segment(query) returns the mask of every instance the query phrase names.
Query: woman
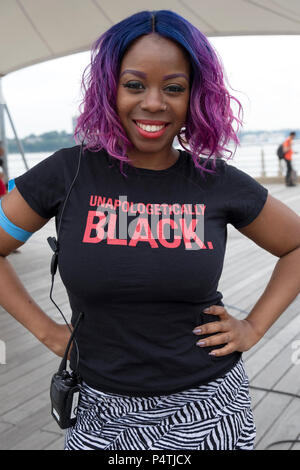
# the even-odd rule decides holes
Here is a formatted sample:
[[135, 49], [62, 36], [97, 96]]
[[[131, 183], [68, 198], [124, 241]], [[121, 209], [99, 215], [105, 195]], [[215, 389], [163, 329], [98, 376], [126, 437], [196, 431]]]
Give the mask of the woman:
[[[127, 18], [109, 29], [94, 45], [91, 64], [85, 85], [83, 107], [76, 130], [77, 137], [85, 142], [82, 161], [74, 183], [79, 159], [79, 146], [60, 150], [15, 180], [16, 187], [3, 200], [3, 211], [10, 222], [25, 232], [24, 237], [41, 228], [52, 216], [59, 220], [59, 270], [69, 296], [74, 326], [80, 312], [84, 314], [76, 334], [80, 355], [79, 367], [82, 383], [76, 424], [67, 430], [65, 449], [253, 449], [255, 429], [242, 353], [254, 346], [300, 292], [300, 219], [295, 213], [268, 193], [267, 189], [245, 173], [224, 161], [228, 141], [239, 142], [233, 125], [241, 123], [231, 110], [232, 97], [225, 88], [220, 61], [207, 39], [185, 19], [170, 11], [144, 11]], [[224, 259], [228, 223], [279, 259], [269, 283], [247, 318], [238, 321], [224, 307], [221, 294], [217, 289]], [[42, 311], [20, 284], [5, 257], [23, 242], [17, 241], [2, 227], [0, 240], [1, 254], [1, 276], [0, 301], [2, 306], [57, 355], [63, 356], [70, 334], [67, 325], [57, 324]], [[186, 150], [178, 150], [172, 146], [175, 136]], [[70, 366], [76, 368], [76, 351], [72, 348]], [[68, 190], [69, 197], [60, 220]]]

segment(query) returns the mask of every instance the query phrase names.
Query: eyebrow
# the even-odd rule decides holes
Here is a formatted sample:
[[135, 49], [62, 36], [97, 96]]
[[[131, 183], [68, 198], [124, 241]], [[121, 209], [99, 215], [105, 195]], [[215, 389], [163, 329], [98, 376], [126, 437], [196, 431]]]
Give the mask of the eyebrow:
[[[143, 72], [139, 71], [130, 69], [126, 69], [121, 73], [120, 77], [124, 75], [125, 73], [129, 73], [137, 76], [142, 78], [146, 78], [148, 76]], [[165, 75], [163, 78], [164, 81], [167, 80], [174, 78], [180, 77], [184, 77], [188, 82], [189, 80], [186, 74], [182, 73], [175, 73], [173, 74]]]
[[185, 77], [188, 82], [189, 80], [186, 74], [182, 73], [173, 73], [175, 74], [170, 74], [163, 77], [163, 80], [166, 80], [179, 77]]
[[146, 74], [143, 72], [138, 71], [130, 69], [128, 69], [124, 70], [121, 74], [120, 77], [127, 73], [128, 73], [138, 76], [142, 78], [146, 78]]

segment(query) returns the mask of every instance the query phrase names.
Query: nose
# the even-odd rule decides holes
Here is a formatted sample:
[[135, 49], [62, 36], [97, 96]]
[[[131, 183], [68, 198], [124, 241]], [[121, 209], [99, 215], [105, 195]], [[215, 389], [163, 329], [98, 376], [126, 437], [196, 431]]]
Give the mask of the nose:
[[141, 109], [146, 111], [153, 112], [161, 111], [166, 109], [166, 105], [164, 102], [163, 96], [160, 90], [152, 89], [148, 89], [150, 90], [147, 90], [143, 97], [143, 99], [141, 103]]

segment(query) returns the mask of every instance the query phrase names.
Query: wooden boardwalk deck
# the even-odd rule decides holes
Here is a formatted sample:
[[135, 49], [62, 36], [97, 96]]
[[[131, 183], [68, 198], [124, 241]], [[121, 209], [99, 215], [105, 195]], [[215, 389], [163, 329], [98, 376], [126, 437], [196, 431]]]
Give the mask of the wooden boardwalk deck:
[[[59, 429], [50, 414], [49, 383], [52, 375], [61, 360], [49, 351], [0, 307], [0, 339], [6, 342], [6, 364], [0, 366], [0, 450], [14, 449], [49, 450], [63, 449], [64, 432]], [[294, 351], [292, 347], [294, 341], [300, 341], [300, 297], [299, 295], [260, 342], [243, 355], [251, 385], [297, 394], [300, 395], [300, 366], [293, 363], [291, 358]], [[265, 288], [276, 262], [277, 258], [264, 251], [238, 232], [232, 226], [228, 226], [228, 242], [224, 267], [219, 289], [223, 294], [223, 300], [230, 313], [242, 319], [251, 309]], [[300, 399], [280, 394], [251, 390], [252, 401], [257, 430], [255, 449], [265, 449], [271, 442], [290, 439], [300, 439]], [[32, 236], [19, 253], [10, 254], [9, 259], [25, 286], [41, 308], [58, 321], [62, 322], [61, 316], [49, 299], [50, 281], [49, 267], [51, 256], [51, 251], [46, 240], [48, 235], [55, 235], [54, 222], [50, 221], [44, 228]], [[300, 214], [300, 187], [288, 188], [281, 184], [266, 184], [271, 194], [279, 199]], [[53, 296], [55, 301], [69, 318], [71, 313], [67, 295], [57, 273]], [[282, 444], [272, 448], [300, 450], [300, 444]]]

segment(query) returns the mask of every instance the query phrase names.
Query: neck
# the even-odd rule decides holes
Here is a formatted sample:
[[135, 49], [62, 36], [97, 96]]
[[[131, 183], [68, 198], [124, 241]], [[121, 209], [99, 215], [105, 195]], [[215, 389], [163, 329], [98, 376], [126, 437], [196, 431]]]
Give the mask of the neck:
[[142, 153], [134, 149], [130, 149], [127, 153], [130, 160], [135, 167], [140, 168], [155, 170], [161, 170], [166, 169], [172, 166], [176, 162], [179, 157], [180, 151], [172, 147], [168, 151], [164, 150], [159, 152], [153, 152]]

